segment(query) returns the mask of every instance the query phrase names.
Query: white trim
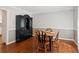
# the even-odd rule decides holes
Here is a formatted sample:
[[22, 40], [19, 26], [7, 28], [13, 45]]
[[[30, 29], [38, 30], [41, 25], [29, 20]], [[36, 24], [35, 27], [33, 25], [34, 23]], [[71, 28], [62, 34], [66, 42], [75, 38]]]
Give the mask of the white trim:
[[[76, 42], [75, 40], [66, 38], [58, 38], [60, 39], [72, 41], [78, 46], [78, 47], [79, 50], [79, 48], [78, 44], [79, 45], [79, 43]], [[11, 44], [17, 41], [16, 40], [12, 41], [5, 44], [7, 45]]]
[[62, 38], [58, 38], [60, 39], [72, 41], [78, 46], [78, 44], [74, 39]]
[[5, 44], [7, 45], [11, 44], [15, 42], [17, 42], [15, 40], [7, 43]]
[[58, 38], [61, 39], [66, 40], [75, 41], [73, 39], [65, 38]]

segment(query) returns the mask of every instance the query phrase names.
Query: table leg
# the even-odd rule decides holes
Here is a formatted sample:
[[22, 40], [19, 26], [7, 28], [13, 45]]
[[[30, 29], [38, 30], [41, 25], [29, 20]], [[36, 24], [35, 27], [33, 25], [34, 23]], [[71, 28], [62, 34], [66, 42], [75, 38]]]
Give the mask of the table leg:
[[51, 42], [53, 41], [51, 41], [53, 37], [54, 36], [49, 36], [49, 40], [50, 44], [49, 42], [50, 50], [51, 53]]

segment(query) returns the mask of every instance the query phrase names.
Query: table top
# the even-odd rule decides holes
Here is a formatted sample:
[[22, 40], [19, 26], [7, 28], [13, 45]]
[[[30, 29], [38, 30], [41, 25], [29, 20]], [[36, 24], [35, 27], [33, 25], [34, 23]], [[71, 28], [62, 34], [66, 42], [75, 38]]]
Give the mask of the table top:
[[51, 36], [55, 37], [56, 36], [58, 32], [53, 31], [51, 32], [47, 31], [43, 31], [45, 32], [47, 36]]

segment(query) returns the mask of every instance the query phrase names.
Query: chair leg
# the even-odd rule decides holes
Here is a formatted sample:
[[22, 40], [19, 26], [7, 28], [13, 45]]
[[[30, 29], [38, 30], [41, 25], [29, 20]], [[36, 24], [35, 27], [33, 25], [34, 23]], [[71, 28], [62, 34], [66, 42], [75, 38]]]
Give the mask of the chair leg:
[[59, 52], [59, 41], [57, 41], [57, 52]]
[[45, 54], [47, 51], [47, 47], [45, 45]]
[[38, 53], [39, 51], [39, 47], [38, 47], [36, 52]]

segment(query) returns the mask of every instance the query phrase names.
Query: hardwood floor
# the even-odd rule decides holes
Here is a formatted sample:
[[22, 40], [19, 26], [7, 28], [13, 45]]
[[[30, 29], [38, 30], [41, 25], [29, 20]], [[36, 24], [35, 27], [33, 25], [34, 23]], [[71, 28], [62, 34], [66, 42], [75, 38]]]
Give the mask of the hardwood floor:
[[[0, 52], [5, 53], [36, 53], [37, 49], [36, 51], [37, 47], [37, 39], [36, 41], [35, 37], [33, 37], [31, 38], [17, 43], [13, 43], [9, 45], [7, 45], [7, 46], [3, 44], [4, 45], [0, 45]], [[64, 40], [59, 39], [59, 52], [57, 53], [77, 53], [78, 51], [76, 44], [72, 41]], [[57, 52], [55, 48], [52, 47], [52, 51], [50, 52]]]

